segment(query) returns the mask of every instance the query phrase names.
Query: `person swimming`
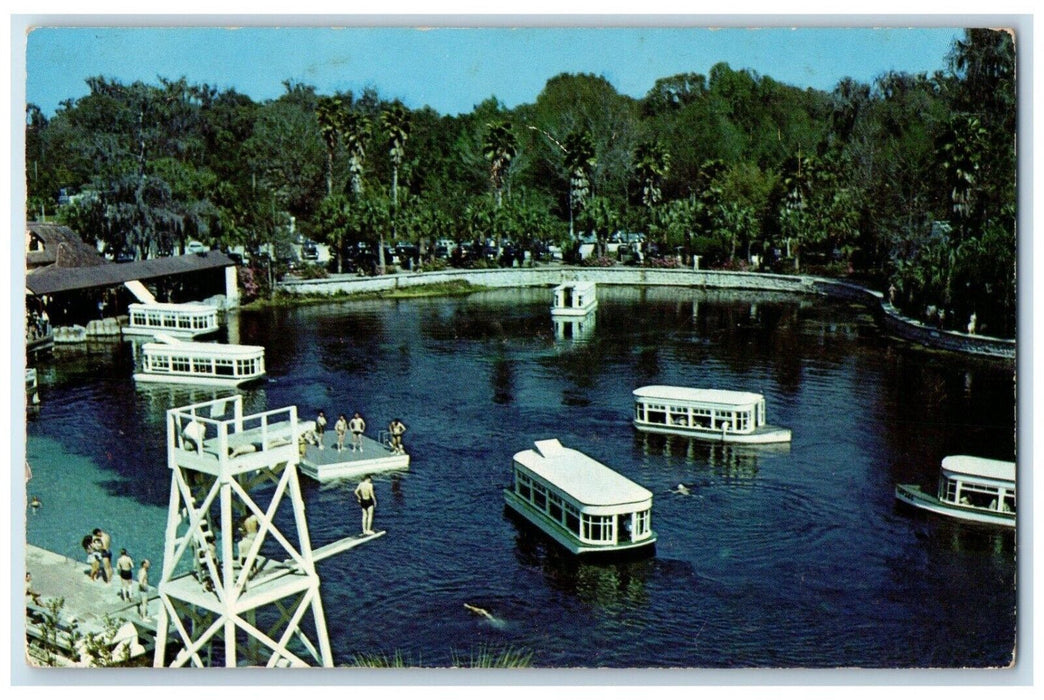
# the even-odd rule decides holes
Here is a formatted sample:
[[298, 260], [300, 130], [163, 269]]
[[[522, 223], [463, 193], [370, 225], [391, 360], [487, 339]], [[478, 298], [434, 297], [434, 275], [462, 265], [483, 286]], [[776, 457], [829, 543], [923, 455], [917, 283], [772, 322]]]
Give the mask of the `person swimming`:
[[507, 626], [506, 622], [492, 615], [490, 612], [483, 608], [464, 603], [464, 607], [468, 610], [480, 616], [489, 621], [490, 624], [498, 628], [503, 628]]
[[682, 495], [690, 495], [691, 493], [690, 489], [682, 483], [679, 483], [676, 487], [670, 490], [671, 493]]

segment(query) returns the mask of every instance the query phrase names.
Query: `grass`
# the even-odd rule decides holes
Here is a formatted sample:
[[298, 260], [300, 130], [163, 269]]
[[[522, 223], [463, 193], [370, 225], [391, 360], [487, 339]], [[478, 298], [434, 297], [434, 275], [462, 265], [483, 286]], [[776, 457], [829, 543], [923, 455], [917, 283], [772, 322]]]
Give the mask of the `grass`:
[[[454, 668], [495, 669], [513, 669], [528, 668], [532, 666], [533, 652], [509, 647], [497, 650], [484, 645], [477, 650], [465, 655], [452, 650], [450, 666]], [[424, 666], [420, 661], [416, 663], [400, 651], [396, 651], [391, 657], [385, 654], [357, 654], [352, 657], [351, 666], [365, 668], [414, 668]]]
[[338, 291], [326, 294], [314, 293], [294, 294], [278, 291], [270, 298], [260, 298], [245, 304], [243, 308], [285, 307], [325, 303], [333, 301], [358, 301], [388, 299], [407, 299], [431, 297], [464, 296], [486, 289], [482, 286], [472, 284], [464, 280], [449, 280], [449, 281], [410, 286], [378, 291], [366, 291], [358, 292]]

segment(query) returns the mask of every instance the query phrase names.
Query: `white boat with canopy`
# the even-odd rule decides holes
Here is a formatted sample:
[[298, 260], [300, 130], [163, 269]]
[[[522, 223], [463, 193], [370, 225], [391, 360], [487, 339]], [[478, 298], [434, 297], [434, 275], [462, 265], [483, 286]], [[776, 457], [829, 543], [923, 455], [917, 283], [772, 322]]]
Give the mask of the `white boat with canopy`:
[[936, 495], [923, 491], [920, 486], [912, 484], [897, 484], [896, 489], [896, 499], [917, 508], [967, 521], [1010, 527], [1016, 527], [1016, 463], [964, 455], [946, 456], [942, 461]]
[[160, 335], [160, 342], [142, 344], [141, 369], [133, 375], [137, 382], [158, 382], [184, 384], [227, 386], [239, 386], [265, 377], [265, 349], [261, 346], [182, 341]]
[[504, 490], [506, 505], [544, 532], [563, 547], [575, 554], [584, 554], [633, 550], [653, 546], [657, 537], [651, 527], [652, 495], [650, 491], [581, 452], [565, 447], [556, 439], [535, 442], [535, 448], [514, 454], [512, 487]]
[[636, 429], [647, 432], [678, 435], [706, 440], [750, 444], [786, 443], [791, 441], [791, 433], [789, 429], [767, 424], [765, 399], [761, 394], [749, 392], [653, 385], [637, 388], [633, 393], [635, 404], [633, 424]]
[[216, 332], [219, 328], [217, 307], [196, 303], [135, 303], [128, 306], [128, 324], [122, 329], [125, 335], [155, 335], [159, 333], [174, 337], [191, 338]]
[[573, 281], [561, 284], [554, 288], [551, 312], [553, 316], [584, 316], [595, 310], [598, 305], [595, 282]]

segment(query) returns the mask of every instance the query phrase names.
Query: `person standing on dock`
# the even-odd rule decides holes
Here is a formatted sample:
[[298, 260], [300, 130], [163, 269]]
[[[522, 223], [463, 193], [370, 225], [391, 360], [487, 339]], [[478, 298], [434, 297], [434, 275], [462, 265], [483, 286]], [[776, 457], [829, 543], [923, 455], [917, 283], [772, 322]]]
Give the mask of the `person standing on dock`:
[[121, 598], [129, 602], [132, 600], [132, 591], [131, 589], [133, 577], [134, 562], [125, 549], [121, 549], [121, 553], [116, 563], [116, 567], [121, 579], [121, 590], [119, 594]]
[[402, 441], [402, 437], [405, 433], [407, 429], [403, 422], [398, 417], [391, 421], [388, 428], [390, 436], [391, 449], [395, 454], [404, 455], [405, 451]]
[[362, 436], [366, 428], [366, 423], [359, 413], [355, 411], [353, 418], [349, 423], [348, 426], [352, 433], [352, 451], [362, 451]]
[[367, 474], [356, 488], [354, 493], [362, 512], [362, 534], [366, 535], [373, 534], [372, 525], [374, 512], [376, 504], [376, 497], [371, 476]]
[[91, 534], [86, 534], [82, 540], [81, 544], [86, 553], [87, 562], [91, 568], [87, 574], [91, 581], [95, 581], [101, 574], [101, 561], [100, 540]]
[[344, 414], [341, 413], [334, 427], [337, 437], [337, 451], [339, 452], [343, 451], [344, 444], [348, 428], [348, 423]]
[[109, 534], [99, 528], [93, 529], [93, 535], [98, 541], [101, 557], [101, 561], [105, 582], [108, 583], [112, 580], [113, 574], [111, 544], [111, 538]]
[[148, 571], [150, 567], [150, 561], [147, 559], [143, 559], [138, 572], [137, 579], [139, 594], [139, 612], [142, 620], [148, 620], [148, 608], [149, 590]]
[[325, 429], [327, 422], [324, 411], [320, 410], [317, 417], [315, 430], [318, 441], [318, 447], [320, 450], [324, 449], [323, 440]]

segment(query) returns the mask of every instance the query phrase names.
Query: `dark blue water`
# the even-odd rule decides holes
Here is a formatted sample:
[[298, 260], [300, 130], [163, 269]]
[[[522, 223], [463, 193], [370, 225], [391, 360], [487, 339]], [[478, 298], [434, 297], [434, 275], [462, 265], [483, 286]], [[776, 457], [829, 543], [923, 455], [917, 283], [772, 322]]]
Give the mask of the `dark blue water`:
[[[399, 415], [409, 427], [410, 472], [375, 477], [379, 502], [375, 523], [387, 536], [318, 565], [335, 662], [349, 664], [354, 654], [402, 654], [412, 666], [445, 666], [482, 648], [526, 650], [543, 667], [985, 667], [1011, 664], [1017, 623], [1014, 535], [946, 521], [898, 508], [893, 495], [896, 481], [934, 485], [942, 456], [959, 453], [1014, 459], [1014, 380], [1011, 365], [919, 350], [882, 338], [863, 308], [793, 297], [602, 287], [594, 333], [585, 339], [555, 340], [545, 290], [496, 291], [463, 298], [342, 303], [240, 313], [229, 334], [267, 348], [268, 382], [244, 393], [251, 412], [295, 404], [303, 417], [361, 411], [374, 431]], [[170, 475], [165, 463], [163, 410], [213, 396], [209, 390], [134, 388], [130, 345], [121, 343], [68, 352], [60, 349], [40, 367], [42, 407], [28, 423], [31, 490], [45, 505], [28, 518], [28, 542], [79, 558], [78, 538], [89, 526], [107, 526], [117, 547], [129, 545], [136, 557], [160, 558]], [[653, 526], [660, 536], [654, 558], [620, 563], [582, 563], [505, 515], [500, 488], [509, 481], [512, 454], [552, 436], [605, 462], [655, 492]], [[636, 434], [630, 426], [632, 389], [651, 382], [764, 392], [770, 421], [793, 429], [789, 448], [739, 448]], [[359, 531], [351, 483], [304, 482], [311, 537], [316, 546]], [[488, 609], [500, 621], [494, 624], [467, 611], [465, 603]], [[679, 482], [692, 487], [688, 497], [669, 493]]]

